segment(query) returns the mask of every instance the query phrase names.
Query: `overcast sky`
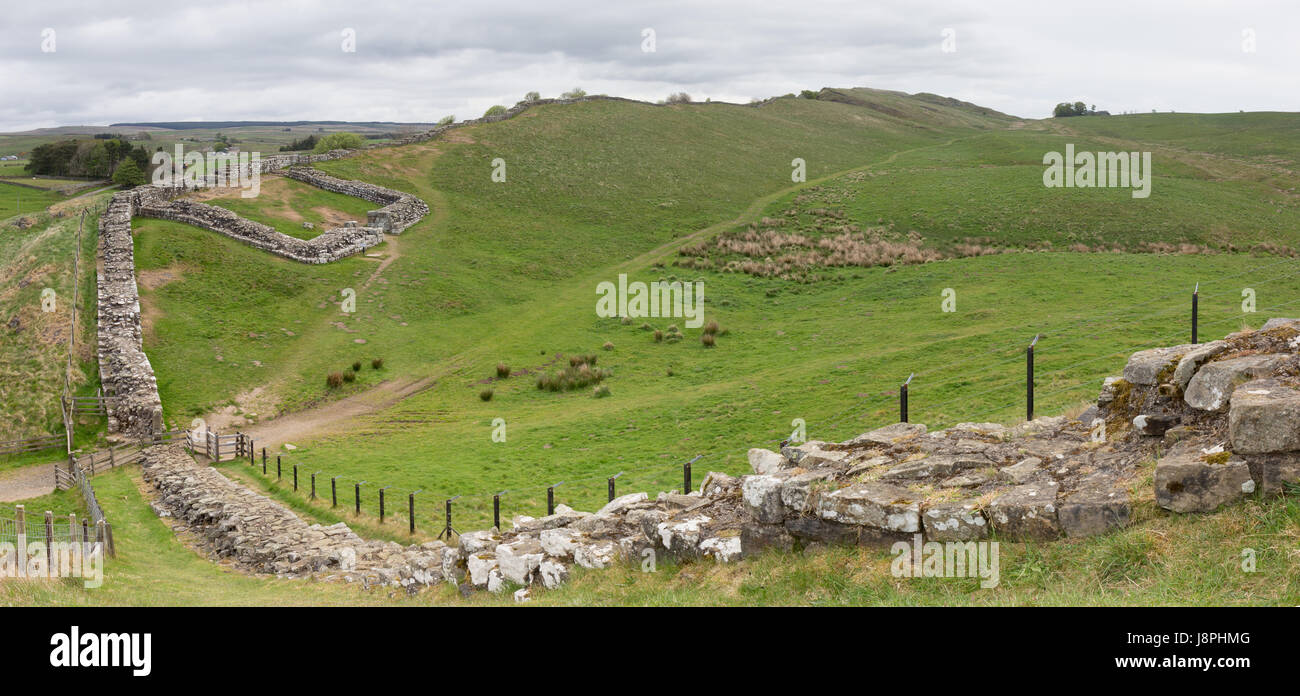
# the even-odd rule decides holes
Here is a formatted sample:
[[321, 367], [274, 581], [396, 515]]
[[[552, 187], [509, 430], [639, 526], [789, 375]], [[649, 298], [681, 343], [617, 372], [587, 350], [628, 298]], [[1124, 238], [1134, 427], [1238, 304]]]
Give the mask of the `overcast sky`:
[[[587, 91], [655, 101], [680, 90], [696, 98], [743, 102], [807, 88], [860, 86], [944, 94], [1024, 117], [1045, 117], [1057, 101], [1082, 101], [1113, 112], [1163, 110], [1210, 112], [1253, 110], [1300, 111], [1300, 0], [1195, 2], [1000, 0], [952, 1], [907, 0], [682, 2], [475, 0], [424, 2], [307, 0], [248, 2], [182, 0], [118, 2], [4, 0], [0, 42], [0, 131], [134, 121], [217, 120], [276, 120], [433, 121], [445, 115], [476, 117], [492, 104], [512, 105], [531, 89], [549, 97], [579, 85]], [[952, 29], [956, 50], [944, 51], [944, 30]], [[355, 51], [344, 51], [347, 29], [355, 33]], [[645, 29], [654, 30], [654, 51], [646, 51]]]

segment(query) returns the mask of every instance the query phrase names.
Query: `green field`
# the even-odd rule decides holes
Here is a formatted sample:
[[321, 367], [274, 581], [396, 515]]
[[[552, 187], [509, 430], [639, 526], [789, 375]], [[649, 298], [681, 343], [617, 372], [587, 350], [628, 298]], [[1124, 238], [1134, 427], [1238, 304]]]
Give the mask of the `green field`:
[[[1300, 312], [1299, 225], [1289, 147], [1268, 145], [1300, 122], [1291, 114], [1245, 115], [1231, 138], [1234, 114], [1189, 122], [1182, 114], [1027, 122], [935, 98], [851, 89], [752, 108], [712, 103], [664, 107], [617, 102], [538, 107], [508, 121], [458, 130], [442, 141], [375, 151], [317, 166], [333, 175], [373, 182], [421, 196], [433, 210], [426, 219], [361, 256], [322, 266], [298, 265], [197, 228], [148, 218], [134, 221], [147, 344], [170, 426], [221, 413], [252, 422], [414, 383], [426, 387], [394, 404], [292, 439], [296, 450], [279, 450], [285, 465], [368, 482], [361, 519], [307, 501], [244, 463], [224, 469], [323, 523], [344, 519], [368, 535], [390, 538], [404, 528], [404, 510], [379, 528], [374, 488], [387, 485], [395, 499], [422, 488], [419, 527], [427, 535], [440, 521], [439, 499], [457, 495], [456, 527], [467, 531], [489, 524], [492, 493], [504, 490], [504, 515], [544, 513], [546, 485], [562, 482], [555, 499], [584, 510], [600, 506], [613, 473], [621, 492], [679, 489], [682, 462], [697, 455], [695, 484], [710, 470], [744, 473], [748, 447], [773, 447], [803, 419], [809, 439], [842, 440], [897, 419], [897, 385], [912, 373], [911, 420], [940, 428], [962, 421], [1016, 422], [1024, 418], [1024, 346], [1038, 334], [1036, 400], [1040, 415], [1075, 409], [1088, 402], [1134, 350], [1187, 341], [1190, 291], [1199, 282], [1203, 339]], [[628, 573], [586, 574], [545, 601], [564, 603], [1295, 603], [1295, 561], [1279, 550], [1295, 536], [1295, 505], [1249, 503], [1208, 517], [1169, 518], [1147, 501], [1135, 528], [1102, 539], [1015, 549], [1014, 579], [989, 595], [942, 583], [897, 587], [872, 551], [835, 551], [802, 565], [776, 554], [730, 570], [695, 565], [633, 583]], [[936, 259], [924, 264], [809, 262], [797, 273], [761, 273], [769, 258], [790, 252], [718, 250], [711, 240], [744, 235], [752, 225], [818, 241], [847, 232]], [[606, 319], [595, 315], [596, 286], [622, 273], [634, 281], [703, 281], [707, 318], [723, 327], [711, 349], [682, 318]], [[1150, 199], [1133, 199], [1127, 190], [1045, 189], [1042, 156], [1068, 143], [1079, 150], [1152, 150], [1155, 176]], [[293, 234], [322, 207], [356, 215], [373, 205], [292, 184], [267, 186], [261, 198], [211, 201]], [[611, 395], [538, 390], [535, 379], [584, 354], [596, 354]], [[1228, 575], [1237, 533], [1265, 534], [1277, 556], [1271, 579]], [[1203, 558], [1165, 535], [1185, 535], [1227, 553]], [[325, 376], [356, 363], [355, 381], [331, 390]], [[356, 290], [357, 312], [343, 315], [338, 303], [346, 288]], [[807, 182], [791, 181], [793, 158], [806, 161]], [[506, 161], [506, 182], [490, 178], [495, 157]], [[681, 341], [653, 339], [672, 325], [682, 328]], [[1256, 297], [1257, 312], [1242, 312], [1247, 289]], [[506, 422], [506, 441], [493, 440], [496, 419]], [[955, 313], [940, 309], [948, 289], [956, 299]], [[126, 593], [141, 604], [158, 598]]]

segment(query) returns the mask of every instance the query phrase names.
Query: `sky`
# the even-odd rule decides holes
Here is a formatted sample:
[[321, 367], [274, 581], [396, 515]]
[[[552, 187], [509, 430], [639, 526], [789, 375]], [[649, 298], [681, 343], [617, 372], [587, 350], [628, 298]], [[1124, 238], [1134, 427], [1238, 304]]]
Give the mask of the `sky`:
[[448, 115], [473, 119], [495, 104], [513, 105], [532, 90], [549, 97], [571, 89], [656, 101], [683, 90], [694, 98], [737, 102], [824, 87], [864, 87], [943, 94], [1027, 118], [1047, 117], [1058, 101], [1080, 101], [1114, 113], [1157, 110], [1187, 112], [1300, 111], [1300, 0], [1063, 3], [1040, 0], [667, 1], [663, 2], [505, 0], [332, 2], [327, 0], [66, 2], [59, 0], [0, 0], [0, 133], [55, 126], [190, 120], [325, 120], [431, 122]]

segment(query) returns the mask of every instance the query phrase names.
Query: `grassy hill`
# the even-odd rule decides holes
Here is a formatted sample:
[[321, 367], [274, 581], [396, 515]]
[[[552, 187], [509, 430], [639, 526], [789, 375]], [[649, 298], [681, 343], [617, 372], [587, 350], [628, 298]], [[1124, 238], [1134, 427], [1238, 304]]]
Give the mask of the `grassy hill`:
[[[510, 488], [509, 511], [541, 510], [545, 484], [565, 480], [560, 499], [585, 506], [600, 501], [607, 476], [625, 470], [624, 490], [676, 488], [681, 460], [704, 452], [700, 467], [739, 472], [747, 447], [781, 440], [801, 417], [813, 438], [842, 439], [894, 418], [896, 384], [914, 371], [913, 419], [940, 425], [966, 420], [1015, 420], [1023, 411], [1022, 345], [1040, 332], [1038, 410], [1049, 413], [1088, 400], [1130, 351], [1183, 337], [1188, 289], [1201, 282], [1203, 336], [1262, 321], [1241, 313], [1241, 289], [1254, 287], [1261, 311], [1287, 312], [1300, 287], [1285, 256], [1114, 253], [1194, 245], [1294, 243], [1295, 209], [1257, 181], [1211, 177], [1191, 162], [1158, 159], [1153, 197], [1137, 202], [1125, 190], [1061, 191], [1041, 187], [1044, 150], [1105, 145], [975, 108], [871, 90], [848, 90], [842, 100], [783, 99], [759, 108], [714, 104], [663, 107], [619, 102], [540, 107], [503, 123], [455, 130], [443, 141], [372, 152], [319, 166], [334, 175], [366, 180], [421, 195], [436, 211], [427, 220], [371, 251], [383, 255], [305, 269], [192, 228], [151, 220], [139, 221], [138, 261], [146, 272], [179, 269], [168, 284], [144, 292], [157, 317], [148, 342], [169, 417], [179, 423], [219, 410], [253, 421], [394, 383], [432, 377], [432, 386], [344, 432], [320, 431], [291, 455], [316, 469], [437, 495], [466, 495], [464, 517], [486, 520], [485, 493]], [[884, 228], [952, 260], [918, 266], [830, 268], [821, 280], [755, 276], [675, 265], [696, 257], [677, 253], [720, 234], [786, 218], [815, 236], [818, 209], [843, 211], [843, 222]], [[595, 287], [622, 272], [639, 280], [703, 279], [708, 315], [726, 330], [712, 350], [690, 329], [679, 342], [653, 340], [681, 319], [619, 320], [594, 316]], [[610, 398], [536, 390], [537, 373], [557, 371], [570, 355], [595, 353], [613, 373]], [[362, 362], [356, 381], [335, 392], [325, 387], [325, 374]], [[344, 287], [358, 291], [358, 312], [348, 317], [337, 310]], [[307, 207], [271, 190], [262, 210]], [[790, 182], [790, 159], [807, 161], [808, 183]], [[943, 291], [957, 292], [958, 312], [940, 312]], [[491, 181], [492, 159], [505, 159], [507, 182]], [[489, 437], [496, 417], [508, 423], [507, 443]], [[496, 364], [512, 366], [514, 377], [497, 379]], [[1071, 248], [1108, 251], [1105, 256], [1062, 252]]]
[[[811, 439], [841, 440], [896, 419], [897, 385], [912, 372], [911, 419], [937, 428], [961, 421], [1016, 421], [1023, 418], [1023, 346], [1038, 333], [1038, 413], [1077, 408], [1136, 350], [1185, 340], [1190, 288], [1200, 283], [1202, 338], [1300, 312], [1295, 203], [1287, 144], [1270, 146], [1300, 115], [1271, 115], [1267, 123], [1243, 120], [1234, 138], [1196, 135], [1177, 115], [1027, 121], [934, 95], [823, 89], [816, 99], [779, 99], [758, 107], [717, 104], [659, 106], [611, 101], [536, 107], [511, 120], [454, 130], [443, 139], [320, 164], [323, 171], [411, 192], [431, 204], [431, 216], [366, 254], [323, 266], [296, 265], [199, 229], [157, 220], [135, 220], [146, 337], [168, 420], [183, 426], [196, 416], [255, 423], [279, 412], [336, 409], [341, 399], [414, 392], [393, 404], [294, 437], [284, 461], [398, 491], [423, 489], [420, 528], [435, 526], [434, 500], [458, 494], [456, 526], [467, 531], [488, 523], [491, 493], [505, 489], [505, 515], [543, 511], [546, 485], [561, 481], [556, 500], [586, 509], [604, 501], [606, 477], [621, 472], [619, 491], [679, 488], [681, 462], [698, 454], [696, 485], [708, 469], [744, 473], [748, 447], [776, 445], [802, 419]], [[952, 587], [902, 591], [877, 578], [835, 579], [845, 564], [879, 564], [868, 552], [838, 552], [807, 567], [769, 558], [739, 571], [677, 570], [630, 589], [618, 589], [618, 574], [579, 580], [564, 602], [609, 595], [628, 602], [952, 602]], [[1138, 582], [1144, 602], [1224, 601], [1225, 595], [1185, 579], [1197, 573], [1222, 576], [1221, 562], [1198, 563], [1183, 549], [1138, 530], [1053, 549], [1018, 549], [1016, 589], [987, 601], [1024, 603], [1050, 579], [1088, 588], [1047, 601], [1122, 602], [1124, 589]], [[708, 318], [723, 327], [712, 349], [679, 318], [608, 319], [595, 316], [596, 287], [624, 273], [632, 280], [702, 280]], [[1045, 189], [1042, 156], [1068, 143], [1085, 150], [1152, 150], [1156, 174], [1150, 199], [1136, 200], [1125, 190]], [[803, 236], [805, 252], [846, 233], [895, 256], [861, 256], [847, 265], [811, 259], [804, 273], [766, 273], [763, 266], [793, 249], [716, 245], [715, 239], [742, 238], [753, 228]], [[291, 183], [264, 186], [262, 198], [213, 200], [287, 231], [327, 209], [352, 214], [365, 211]], [[608, 397], [536, 389], [536, 379], [590, 353], [611, 372]], [[1144, 512], [1167, 533], [1186, 523], [1210, 539], [1274, 509], [1263, 505], [1187, 523]], [[310, 515], [326, 515], [251, 468], [226, 465], [231, 472]], [[1265, 593], [1254, 582], [1229, 584], [1261, 602], [1286, 601], [1297, 589], [1284, 583]], [[724, 579], [734, 591], [686, 588], [701, 572]], [[324, 377], [362, 363], [354, 381], [331, 390]], [[359, 522], [379, 534], [372, 492]], [[358, 294], [355, 314], [339, 312], [344, 289]], [[790, 180], [794, 158], [806, 161], [807, 182]], [[1258, 313], [1241, 311], [1245, 288], [1257, 295]], [[506, 182], [491, 179], [496, 158], [505, 160]], [[497, 418], [507, 423], [506, 442], [492, 438]], [[956, 312], [940, 308], [948, 289], [956, 294]], [[1232, 114], [1206, 128], [1231, 130]]]

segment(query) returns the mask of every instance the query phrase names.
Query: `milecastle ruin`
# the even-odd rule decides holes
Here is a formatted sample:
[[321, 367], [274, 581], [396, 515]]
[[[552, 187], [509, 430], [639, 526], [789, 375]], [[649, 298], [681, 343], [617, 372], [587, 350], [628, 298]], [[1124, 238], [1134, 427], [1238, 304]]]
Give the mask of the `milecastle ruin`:
[[98, 359], [104, 392], [113, 397], [108, 403], [108, 430], [139, 441], [163, 430], [162, 410], [153, 369], [142, 347], [142, 327], [134, 264], [131, 219], [139, 215], [189, 224], [221, 234], [254, 247], [305, 264], [323, 264], [357, 254], [382, 242], [385, 234], [399, 234], [429, 213], [427, 204], [412, 195], [362, 182], [339, 179], [300, 165], [346, 156], [350, 151], [335, 151], [321, 155], [276, 155], [261, 162], [261, 172], [283, 171], [289, 177], [325, 189], [384, 205], [368, 213], [365, 227], [350, 223], [326, 230], [308, 241], [291, 237], [264, 224], [248, 220], [224, 208], [178, 198], [189, 191], [183, 186], [146, 185], [115, 194], [99, 222], [98, 313]]

